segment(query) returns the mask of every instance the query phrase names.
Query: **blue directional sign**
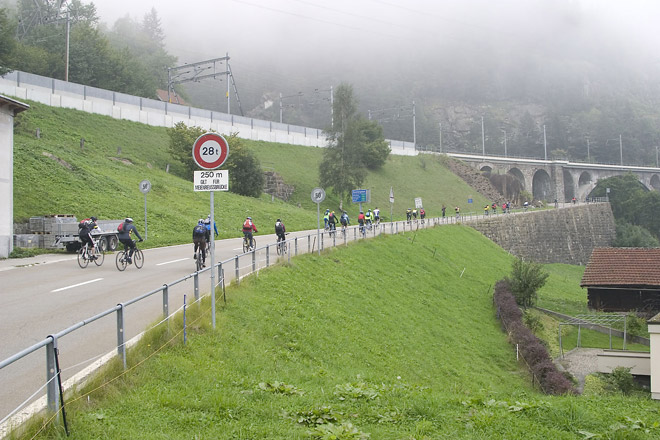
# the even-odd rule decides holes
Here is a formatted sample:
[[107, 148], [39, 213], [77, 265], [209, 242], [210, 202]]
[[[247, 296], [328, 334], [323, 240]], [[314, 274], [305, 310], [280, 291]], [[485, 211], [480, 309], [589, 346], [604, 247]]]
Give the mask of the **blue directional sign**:
[[370, 201], [370, 190], [366, 189], [358, 189], [356, 190], [352, 190], [352, 202], [355, 203], [369, 203]]
[[473, 203], [473, 199], [471, 198], [469, 198], [468, 201], [469, 204]]

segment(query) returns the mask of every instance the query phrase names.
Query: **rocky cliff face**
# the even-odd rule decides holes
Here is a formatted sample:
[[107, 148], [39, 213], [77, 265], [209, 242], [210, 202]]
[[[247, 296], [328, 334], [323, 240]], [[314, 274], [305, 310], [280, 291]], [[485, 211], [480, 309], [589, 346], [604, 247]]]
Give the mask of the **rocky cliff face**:
[[291, 185], [285, 184], [281, 176], [275, 172], [271, 171], [266, 171], [268, 172], [264, 172], [265, 177], [265, 181], [263, 190], [264, 192], [280, 199], [286, 201], [290, 198], [293, 193], [295, 188]]
[[505, 201], [503, 196], [495, 187], [491, 182], [489, 178], [474, 168], [458, 160], [446, 157], [444, 163], [451, 171], [462, 179], [479, 193], [488, 199], [492, 202], [495, 202], [499, 205]]

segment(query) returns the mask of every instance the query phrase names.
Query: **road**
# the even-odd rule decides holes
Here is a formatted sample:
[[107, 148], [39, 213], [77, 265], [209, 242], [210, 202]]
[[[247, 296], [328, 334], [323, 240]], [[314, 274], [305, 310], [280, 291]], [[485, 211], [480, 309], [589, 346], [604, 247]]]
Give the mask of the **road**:
[[[145, 265], [141, 270], [129, 265], [125, 272], [119, 272], [115, 265], [115, 255], [107, 254], [101, 267], [91, 264], [83, 270], [78, 266], [75, 255], [51, 254], [23, 259], [0, 260], [0, 309], [2, 313], [0, 321], [0, 362], [48, 337], [134, 298], [191, 275], [195, 269], [192, 244], [144, 250]], [[116, 350], [116, 314], [112, 313], [58, 339], [60, 367], [66, 380], [101, 356]], [[46, 389], [38, 390], [45, 384], [46, 364], [45, 348], [44, 347], [0, 370], [0, 421], [34, 393], [39, 391], [30, 401], [44, 394]], [[162, 317], [163, 301], [161, 292], [127, 307], [125, 313], [125, 340], [129, 340]], [[236, 255], [242, 254], [242, 238], [215, 240], [216, 262], [232, 260], [224, 264], [226, 281], [230, 281], [236, 277]], [[284, 258], [317, 249], [316, 230], [291, 233], [287, 236], [290, 253]], [[255, 254], [255, 267], [264, 267], [267, 260], [272, 265], [277, 258], [274, 235], [255, 234], [258, 250]], [[194, 299], [194, 283], [192, 277], [169, 288], [169, 309], [171, 314], [182, 306], [184, 294], [189, 305]], [[199, 277], [200, 294], [204, 295], [211, 291], [210, 271], [206, 270]], [[240, 277], [252, 270], [252, 254], [238, 259]], [[352, 227], [347, 234], [347, 242], [357, 238], [357, 233]], [[326, 234], [322, 240], [326, 247], [333, 245]], [[344, 241], [339, 233], [335, 240], [338, 245]], [[391, 224], [383, 224], [382, 228], [390, 232]], [[265, 245], [271, 245], [266, 255]]]

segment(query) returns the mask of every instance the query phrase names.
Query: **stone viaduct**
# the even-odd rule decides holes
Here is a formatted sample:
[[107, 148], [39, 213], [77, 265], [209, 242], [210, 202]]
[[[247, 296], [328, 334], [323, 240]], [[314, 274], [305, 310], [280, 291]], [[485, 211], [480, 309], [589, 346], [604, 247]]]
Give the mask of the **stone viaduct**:
[[576, 163], [567, 161], [557, 160], [526, 159], [452, 153], [447, 153], [448, 156], [461, 160], [482, 171], [509, 174], [516, 178], [522, 185], [524, 190], [532, 194], [535, 200], [553, 201], [556, 197], [558, 201], [568, 202], [574, 197], [581, 201], [585, 200], [596, 186], [598, 180], [631, 172], [637, 176], [639, 180], [647, 189], [660, 191], [660, 168], [633, 166], [610, 165], [589, 163]]

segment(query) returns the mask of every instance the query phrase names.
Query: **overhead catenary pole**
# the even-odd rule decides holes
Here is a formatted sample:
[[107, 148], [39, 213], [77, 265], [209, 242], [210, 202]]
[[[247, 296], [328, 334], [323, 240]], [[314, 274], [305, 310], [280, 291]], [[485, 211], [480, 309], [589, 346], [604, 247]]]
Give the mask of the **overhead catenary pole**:
[[439, 126], [439, 152], [442, 153], [442, 124], [440, 121]]
[[[227, 114], [231, 114], [230, 105], [230, 72], [229, 67], [228, 67], [226, 72], [227, 88], [226, 94], [227, 104]], [[228, 66], [229, 56], [227, 51], [226, 55], [227, 65]]]
[[547, 160], [547, 144], [546, 131], [546, 127], [544, 123], [543, 127], [543, 131], [544, 147], [544, 160]]
[[590, 162], [590, 140], [587, 136], [587, 162]]
[[622, 136], [620, 133], [619, 137], [620, 151], [620, 163], [623, 167], [623, 163], [622, 146]]
[[416, 109], [415, 102], [413, 99], [412, 104], [412, 109], [413, 129], [413, 145], [416, 150]]
[[66, 17], [66, 38], [65, 61], [65, 82], [69, 82], [69, 69], [70, 47], [70, 13], [67, 8]]
[[485, 142], [484, 123], [484, 118], [482, 115], [481, 119], [481, 123], [482, 141], [482, 155], [485, 156]]
[[506, 130], [503, 129], [501, 130], [504, 134], [504, 157], [507, 157], [507, 134]]

